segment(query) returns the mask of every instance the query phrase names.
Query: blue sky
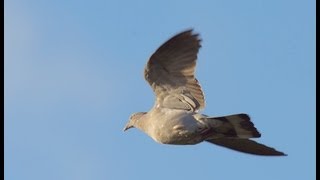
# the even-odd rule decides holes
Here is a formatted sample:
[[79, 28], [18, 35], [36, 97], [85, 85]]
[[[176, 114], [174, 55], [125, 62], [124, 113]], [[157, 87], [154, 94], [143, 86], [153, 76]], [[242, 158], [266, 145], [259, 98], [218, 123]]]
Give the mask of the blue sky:
[[[4, 39], [5, 75], [4, 89], [5, 107], [4, 136], [5, 180], [60, 180], [151, 179], [155, 180], [170, 179], [257, 179], [261, 180], [280, 179], [315, 179], [315, 0], [297, 0], [189, 1], [149, 1], [145, 0], [127, 1], [122, 0], [112, 1], [105, 0], [85, 1], [6, 0], [4, 10]], [[160, 145], [136, 129], [124, 133], [122, 130], [132, 112], [147, 111], [152, 107], [154, 99], [153, 93], [143, 77], [143, 68], [151, 54], [164, 42], [175, 34], [189, 28], [194, 28], [203, 39], [196, 74], [206, 95], [206, 108], [202, 113], [213, 116], [218, 116], [244, 112], [249, 114], [262, 136], [257, 141], [273, 147], [288, 154], [288, 157], [259, 157], [240, 153], [206, 143], [190, 146]]]

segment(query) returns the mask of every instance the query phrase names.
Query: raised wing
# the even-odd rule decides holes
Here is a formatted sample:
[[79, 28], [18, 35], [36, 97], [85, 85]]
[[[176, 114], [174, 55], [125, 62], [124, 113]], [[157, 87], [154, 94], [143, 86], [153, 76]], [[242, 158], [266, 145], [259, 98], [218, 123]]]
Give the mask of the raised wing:
[[194, 75], [198, 51], [201, 46], [198, 34], [193, 34], [191, 30], [187, 30], [174, 36], [158, 48], [154, 54], [152, 55], [147, 64], [144, 72], [145, 78], [149, 83], [156, 95], [156, 105], [158, 106], [176, 109], [183, 109], [192, 111], [196, 111], [205, 107], [204, 95], [198, 82]]

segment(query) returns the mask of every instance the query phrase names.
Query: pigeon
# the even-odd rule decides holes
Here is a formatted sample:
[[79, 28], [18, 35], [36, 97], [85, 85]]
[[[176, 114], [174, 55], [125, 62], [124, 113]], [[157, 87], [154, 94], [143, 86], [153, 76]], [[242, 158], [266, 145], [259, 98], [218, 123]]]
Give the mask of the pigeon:
[[212, 117], [199, 113], [205, 106], [204, 94], [198, 81], [195, 77], [195, 70], [198, 52], [201, 46], [201, 40], [198, 33], [194, 33], [193, 29], [188, 29], [172, 37], [163, 44], [152, 54], [147, 63], [144, 70], [144, 77], [151, 87], [156, 97], [154, 105], [149, 112], [138, 112], [131, 115], [123, 131], [125, 131], [131, 128], [137, 128], [149, 136], [158, 143], [176, 145], [194, 145], [199, 143], [206, 142], [240, 152], [257, 155], [272, 156], [285, 156], [286, 154], [275, 149], [251, 140], [251, 138], [259, 138], [261, 135], [255, 127], [248, 114], [242, 113], [218, 117]]

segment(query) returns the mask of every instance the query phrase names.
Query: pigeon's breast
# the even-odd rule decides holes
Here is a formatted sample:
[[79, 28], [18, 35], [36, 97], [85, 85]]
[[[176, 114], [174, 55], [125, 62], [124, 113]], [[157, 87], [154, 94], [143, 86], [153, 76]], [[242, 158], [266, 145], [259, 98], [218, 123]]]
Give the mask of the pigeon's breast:
[[197, 133], [198, 126], [198, 122], [194, 119], [193, 114], [195, 113], [182, 110], [175, 110], [169, 109], [171, 110], [164, 110], [164, 112], [159, 115], [157, 121], [153, 122], [155, 126], [152, 134], [152, 138], [156, 141], [163, 144], [175, 144], [179, 145], [188, 144], [196, 144], [202, 141], [201, 137]]

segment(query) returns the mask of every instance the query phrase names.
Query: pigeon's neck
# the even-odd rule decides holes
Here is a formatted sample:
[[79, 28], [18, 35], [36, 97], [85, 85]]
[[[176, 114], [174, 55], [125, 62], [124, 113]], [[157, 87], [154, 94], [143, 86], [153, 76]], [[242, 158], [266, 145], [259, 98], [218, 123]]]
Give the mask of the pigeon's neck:
[[149, 115], [145, 114], [139, 117], [139, 118], [135, 123], [135, 127], [145, 132], [147, 132], [149, 127], [150, 127], [149, 124], [148, 118], [147, 116]]

